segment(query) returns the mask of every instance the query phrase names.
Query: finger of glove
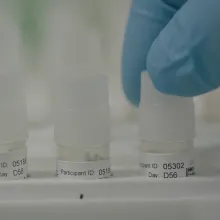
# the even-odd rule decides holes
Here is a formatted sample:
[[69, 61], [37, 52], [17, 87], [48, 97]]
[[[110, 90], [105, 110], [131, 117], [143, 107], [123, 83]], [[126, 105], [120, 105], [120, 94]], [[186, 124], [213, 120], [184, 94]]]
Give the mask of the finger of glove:
[[160, 0], [133, 0], [132, 4], [125, 34], [123, 49], [122, 64], [122, 81], [123, 87], [125, 94], [132, 104], [138, 105], [140, 100], [140, 75], [142, 71], [146, 69], [146, 60], [148, 52], [154, 40], [165, 26], [170, 20], [173, 16], [179, 7], [181, 7], [185, 2], [185, 0], [168, 0], [164, 1]]
[[210, 91], [216, 88], [220, 85], [220, 13], [220, 0], [191, 0], [186, 3], [176, 14], [155, 40], [148, 54], [147, 61], [148, 70], [155, 87], [162, 92], [169, 94], [189, 97], [199, 95]]

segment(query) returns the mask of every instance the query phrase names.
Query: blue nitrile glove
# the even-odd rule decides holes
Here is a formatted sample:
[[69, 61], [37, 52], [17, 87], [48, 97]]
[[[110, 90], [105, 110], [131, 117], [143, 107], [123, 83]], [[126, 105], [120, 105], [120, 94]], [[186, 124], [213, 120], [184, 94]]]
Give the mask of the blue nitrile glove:
[[156, 88], [163, 93], [189, 97], [202, 94], [217, 88], [220, 84], [220, 0], [133, 0], [126, 31], [123, 50], [122, 67], [122, 80], [124, 91], [127, 97], [133, 104], [138, 105], [140, 100], [140, 75], [142, 71], [147, 69]]

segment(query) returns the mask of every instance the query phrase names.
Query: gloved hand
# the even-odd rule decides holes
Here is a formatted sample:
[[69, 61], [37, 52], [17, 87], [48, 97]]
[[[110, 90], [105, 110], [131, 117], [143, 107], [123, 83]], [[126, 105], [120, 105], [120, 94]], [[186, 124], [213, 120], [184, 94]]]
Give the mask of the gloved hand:
[[217, 88], [220, 84], [220, 0], [133, 0], [126, 30], [123, 50], [122, 65], [122, 80], [124, 92], [131, 103], [138, 105], [140, 100], [140, 76], [143, 69], [148, 71], [155, 87], [160, 91], [167, 94], [190, 97], [202, 94]]

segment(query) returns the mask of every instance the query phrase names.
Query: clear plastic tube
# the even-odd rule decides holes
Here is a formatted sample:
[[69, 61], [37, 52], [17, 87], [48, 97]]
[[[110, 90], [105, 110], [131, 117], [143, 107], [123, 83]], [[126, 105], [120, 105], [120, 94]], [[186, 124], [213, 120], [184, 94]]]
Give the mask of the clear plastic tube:
[[0, 180], [6, 180], [25, 179], [27, 176], [27, 150], [25, 141], [26, 141], [28, 135], [27, 128], [27, 113], [24, 89], [24, 81], [23, 76], [21, 73], [20, 45], [21, 41], [19, 28], [14, 18], [10, 12], [8, 3], [4, 2], [0, 8], [0, 45], [1, 49], [0, 54], [0, 126]]
[[111, 175], [109, 154], [110, 132], [110, 119], [108, 97], [108, 89], [107, 78], [102, 74], [89, 77], [82, 77], [62, 76], [58, 77], [56, 101], [55, 122], [55, 141], [57, 145], [57, 176], [61, 178], [72, 178], [95, 179], [107, 178]]
[[141, 145], [139, 146], [140, 158], [140, 174], [146, 176], [153, 178], [164, 178], [169, 179], [190, 176], [195, 174], [195, 171], [193, 159], [194, 155], [193, 150], [195, 132], [194, 111], [194, 104], [193, 99], [167, 95], [161, 93], [155, 89], [147, 73], [144, 73], [142, 77], [141, 98], [139, 113], [139, 133], [141, 141]]

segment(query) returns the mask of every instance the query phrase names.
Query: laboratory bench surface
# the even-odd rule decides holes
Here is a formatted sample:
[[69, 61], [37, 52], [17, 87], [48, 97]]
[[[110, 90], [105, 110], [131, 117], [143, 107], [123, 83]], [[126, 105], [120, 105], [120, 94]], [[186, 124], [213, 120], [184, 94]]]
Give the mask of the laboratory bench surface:
[[81, 180], [59, 179], [55, 177], [55, 153], [56, 149], [53, 140], [53, 127], [41, 129], [31, 129], [28, 142], [29, 173], [30, 177], [26, 180], [12, 181], [4, 181], [0, 182], [0, 211], [1, 215], [0, 219], [35, 220], [39, 219], [56, 220], [60, 219], [65, 220], [69, 219], [84, 220], [88, 219], [92, 220], [106, 219], [135, 220], [140, 220], [144, 219], [153, 220], [161, 219], [166, 220], [220, 220], [220, 127], [220, 123], [208, 123], [197, 121], [196, 156], [197, 176], [186, 179], [168, 180], [159, 180], [149, 179], [138, 176], [138, 152], [137, 148], [139, 144], [137, 133], [137, 127], [132, 124], [125, 123], [113, 126], [112, 133], [111, 154], [113, 175], [110, 179], [94, 180]]

